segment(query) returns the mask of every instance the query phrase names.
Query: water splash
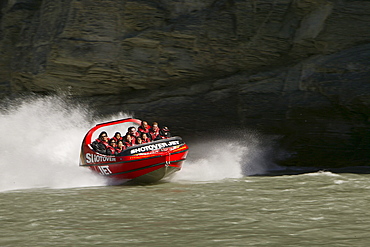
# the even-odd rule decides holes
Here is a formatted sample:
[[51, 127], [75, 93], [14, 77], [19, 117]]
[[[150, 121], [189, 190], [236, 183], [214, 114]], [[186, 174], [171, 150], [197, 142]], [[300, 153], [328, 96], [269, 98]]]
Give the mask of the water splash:
[[[62, 97], [54, 97], [32, 98], [17, 102], [13, 102], [0, 112], [0, 136], [1, 146], [0, 153], [1, 157], [0, 162], [0, 191], [35, 188], [64, 188], [107, 185], [107, 181], [87, 169], [83, 169], [78, 166], [78, 162], [81, 142], [87, 130], [97, 123], [128, 117], [126, 113], [119, 113], [109, 118], [99, 119], [93, 119], [92, 114], [86, 107], [69, 103]], [[189, 143], [190, 152], [181, 172], [177, 173], [172, 181], [208, 181], [221, 180], [229, 178], [240, 178], [247, 175], [263, 174], [268, 170], [281, 168], [271, 163], [272, 147], [271, 142], [256, 133], [245, 131], [241, 133], [236, 133], [214, 140], [203, 138], [195, 143]], [[229, 138], [231, 135], [238, 138]]]
[[190, 150], [187, 160], [182, 169], [172, 180], [176, 182], [192, 181], [199, 182], [206, 182], [234, 178], [240, 178], [245, 176], [265, 174], [269, 172], [284, 169], [274, 163], [278, 153], [276, 147], [274, 147], [275, 142], [275, 138], [263, 136], [256, 132], [250, 131], [239, 131], [236, 133], [228, 134], [228, 138], [221, 138], [189, 144]]
[[32, 98], [18, 102], [14, 102], [0, 112], [0, 124], [1, 148], [0, 153], [1, 157], [0, 162], [0, 191], [45, 187], [52, 188], [63, 188], [87, 186], [97, 186], [104, 185], [105, 181], [101, 177], [91, 173], [88, 169], [81, 169], [78, 164], [81, 141], [89, 128], [95, 124], [89, 111], [82, 107], [69, 104], [63, 99], [59, 97], [45, 97], [43, 98]]
[[281, 136], [269, 136], [253, 131], [246, 131], [238, 135], [242, 137], [242, 138], [238, 140], [239, 145], [246, 147], [246, 152], [244, 152], [241, 166], [242, 166], [243, 175], [247, 176], [256, 175], [263, 175], [285, 170], [287, 168], [278, 165], [275, 163], [277, 160], [281, 160], [286, 159], [289, 155], [287, 152], [279, 148], [278, 141]]
[[190, 150], [188, 158], [180, 172], [176, 174], [172, 181], [208, 181], [221, 180], [227, 178], [238, 178], [243, 177], [241, 163], [243, 154], [246, 150], [246, 148], [235, 143], [231, 142], [221, 144], [217, 142], [204, 142], [196, 144], [190, 144]]

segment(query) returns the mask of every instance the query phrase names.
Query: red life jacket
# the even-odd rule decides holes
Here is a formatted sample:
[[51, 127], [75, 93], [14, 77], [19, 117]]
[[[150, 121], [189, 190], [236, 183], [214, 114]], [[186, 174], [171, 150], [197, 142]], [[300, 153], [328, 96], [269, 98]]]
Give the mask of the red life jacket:
[[114, 139], [116, 142], [117, 144], [119, 140], [122, 140], [123, 142], [123, 137], [120, 137], [119, 139], [115, 137], [111, 138]]
[[123, 143], [125, 147], [126, 145], [126, 148], [133, 146], [133, 144], [128, 142], [125, 142]]
[[122, 149], [117, 148], [119, 147], [115, 148], [116, 155], [117, 154], [118, 154], [125, 150], [126, 149], [125, 146], [122, 146]]
[[158, 127], [157, 130], [155, 130], [151, 128], [149, 131], [149, 133], [151, 137], [152, 141], [153, 139], [154, 141], [159, 134], [160, 130]]
[[143, 133], [144, 133], [148, 134], [151, 128], [148, 124], [147, 128], [144, 128], [141, 126], [138, 127], [138, 132]]
[[136, 143], [136, 137], [132, 136], [131, 137], [131, 145], [137, 144]]
[[135, 132], [135, 134], [133, 135], [131, 135], [132, 141], [132, 145], [135, 144], [137, 144], [137, 140], [136, 142], [137, 137], [140, 137], [140, 133], [139, 132]]
[[151, 142], [150, 138], [146, 137], [148, 138], [143, 139], [142, 142], [143, 143], [147, 143]]
[[139, 132], [135, 132], [135, 134], [133, 135], [128, 132], [127, 131], [126, 135], [130, 135], [132, 137], [139, 137], [140, 135], [140, 133]]
[[108, 144], [107, 150], [110, 150], [111, 154], [115, 154], [115, 150], [116, 152], [115, 148], [109, 145]]
[[108, 142], [105, 142], [99, 139], [96, 139], [97, 142], [102, 144], [106, 147], [104, 148], [108, 148], [110, 145], [109, 146]]

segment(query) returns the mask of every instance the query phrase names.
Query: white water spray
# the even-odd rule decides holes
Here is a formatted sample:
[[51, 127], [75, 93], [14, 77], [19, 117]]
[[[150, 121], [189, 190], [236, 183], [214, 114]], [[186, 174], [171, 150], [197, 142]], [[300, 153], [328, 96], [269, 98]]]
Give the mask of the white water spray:
[[106, 184], [103, 178], [94, 174], [87, 169], [84, 169], [78, 166], [81, 141], [89, 128], [94, 125], [88, 112], [81, 107], [74, 107], [68, 104], [62, 99], [58, 97], [46, 97], [27, 100], [15, 106], [11, 106], [0, 114], [0, 140], [1, 144], [0, 155], [0, 167], [1, 171], [0, 176], [0, 191], [45, 187], [50, 188], [64, 188], [90, 186], [98, 186]]
[[[89, 169], [85, 169], [78, 166], [81, 142], [88, 129], [97, 123], [128, 117], [128, 115], [121, 113], [108, 119], [92, 119], [90, 112], [81, 106], [75, 106], [67, 103], [60, 97], [46, 97], [26, 100], [15, 106], [8, 107], [0, 113], [0, 139], [1, 143], [0, 154], [0, 191], [36, 188], [65, 188], [106, 185], [106, 181], [101, 177], [93, 173]], [[197, 140], [197, 143], [191, 143], [188, 158], [180, 172], [176, 174], [172, 181], [212, 181], [230, 178], [240, 178], [246, 175], [260, 174], [273, 167], [269, 161], [266, 149], [270, 146], [255, 134], [239, 135], [243, 138], [236, 140]]]
[[247, 131], [240, 133], [234, 133], [235, 138], [222, 138], [214, 140], [203, 141], [190, 145], [190, 149], [188, 158], [180, 172], [176, 174], [172, 181], [179, 182], [189, 181], [196, 182], [202, 182], [217, 181], [232, 178], [240, 178], [245, 176], [265, 174], [270, 171], [284, 169], [273, 162], [275, 151], [273, 147], [274, 140], [272, 138], [264, 137], [257, 133]]
[[[246, 152], [246, 148], [238, 145], [232, 142], [225, 143], [204, 142], [189, 146], [190, 149], [188, 159], [184, 164], [182, 170], [174, 177], [172, 181], [214, 181], [229, 178], [239, 178], [243, 176], [241, 164], [243, 153]], [[195, 153], [201, 153], [197, 159], [198, 155]], [[192, 155], [194, 151], [195, 155]]]

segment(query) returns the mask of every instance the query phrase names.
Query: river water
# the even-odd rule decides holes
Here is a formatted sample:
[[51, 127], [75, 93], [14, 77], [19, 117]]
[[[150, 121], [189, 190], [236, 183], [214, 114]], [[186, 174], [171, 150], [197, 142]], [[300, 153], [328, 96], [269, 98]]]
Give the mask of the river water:
[[[79, 107], [72, 108], [58, 98], [44, 98], [24, 102], [2, 112], [0, 120], [1, 127], [0, 131], [1, 141], [8, 143], [0, 152], [0, 246], [206, 246], [368, 246], [370, 242], [370, 211], [370, 175], [351, 172], [341, 173], [308, 169], [288, 169], [272, 164], [268, 158], [271, 149], [266, 141], [260, 142], [258, 135], [248, 134], [244, 142], [226, 141], [222, 146], [202, 141], [191, 143], [188, 159], [182, 170], [167, 182], [146, 186], [107, 186], [103, 179], [78, 166], [79, 148], [83, 136], [96, 120], [89, 117], [89, 112]], [[121, 114], [111, 118], [125, 117]]]

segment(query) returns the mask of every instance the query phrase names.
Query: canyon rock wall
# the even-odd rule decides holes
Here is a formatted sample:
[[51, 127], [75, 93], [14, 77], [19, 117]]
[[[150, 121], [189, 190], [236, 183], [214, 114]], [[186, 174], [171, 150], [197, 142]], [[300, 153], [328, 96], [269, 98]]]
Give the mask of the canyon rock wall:
[[292, 165], [321, 166], [370, 165], [370, 2], [346, 0], [282, 0], [278, 1], [256, 0], [101, 0], [6, 0], [0, 2], [0, 97], [7, 97], [30, 93], [44, 94], [63, 93], [74, 99], [87, 103], [99, 112], [112, 113], [119, 111], [133, 112], [136, 116], [167, 123], [177, 128], [187, 135], [191, 136], [190, 130], [200, 136], [204, 132], [226, 128], [255, 129], [263, 133], [278, 136], [282, 146], [292, 154], [284, 163]]

